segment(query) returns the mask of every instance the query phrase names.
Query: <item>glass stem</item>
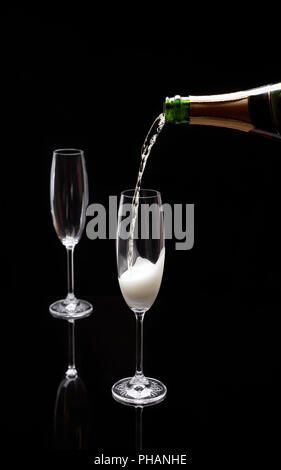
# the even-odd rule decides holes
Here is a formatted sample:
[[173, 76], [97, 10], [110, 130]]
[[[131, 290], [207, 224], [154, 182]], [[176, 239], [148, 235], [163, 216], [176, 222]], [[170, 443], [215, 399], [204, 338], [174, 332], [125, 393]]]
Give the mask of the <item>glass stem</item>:
[[75, 365], [75, 322], [73, 319], [69, 320], [68, 321], [68, 369], [65, 375], [69, 378], [73, 378], [77, 376], [77, 371]]
[[137, 313], [135, 311], [136, 321], [136, 371], [135, 376], [138, 377], [142, 377], [144, 376], [143, 371], [143, 321], [145, 312]]
[[69, 246], [71, 247], [67, 247], [67, 286], [68, 290], [67, 299], [71, 301], [75, 299], [74, 290], [74, 246]]

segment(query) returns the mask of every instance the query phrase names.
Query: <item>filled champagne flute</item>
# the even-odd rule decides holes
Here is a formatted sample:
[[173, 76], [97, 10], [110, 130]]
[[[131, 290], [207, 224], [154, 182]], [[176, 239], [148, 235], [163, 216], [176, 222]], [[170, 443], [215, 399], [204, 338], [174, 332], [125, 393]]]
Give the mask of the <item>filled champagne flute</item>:
[[67, 269], [68, 291], [66, 298], [55, 302], [49, 307], [50, 313], [55, 317], [73, 320], [87, 316], [91, 313], [93, 308], [91, 304], [84, 300], [77, 299], [74, 293], [74, 249], [81, 237], [85, 225], [88, 200], [88, 182], [84, 154], [83, 150], [69, 149], [60, 149], [53, 152], [50, 182], [50, 200], [52, 217], [55, 230], [59, 239], [66, 248], [67, 256]]
[[134, 313], [136, 318], [136, 370], [134, 376], [122, 379], [113, 385], [112, 390], [113, 397], [118, 401], [138, 405], [146, 405], [161, 401], [166, 396], [166, 386], [158, 380], [146, 377], [143, 372], [143, 321], [145, 313], [151, 308], [158, 294], [162, 279], [165, 255], [163, 218], [161, 196], [158, 191], [141, 189], [138, 196], [137, 203], [135, 203], [134, 190], [122, 191], [119, 208], [116, 247], [118, 275], [120, 289], [127, 304]]

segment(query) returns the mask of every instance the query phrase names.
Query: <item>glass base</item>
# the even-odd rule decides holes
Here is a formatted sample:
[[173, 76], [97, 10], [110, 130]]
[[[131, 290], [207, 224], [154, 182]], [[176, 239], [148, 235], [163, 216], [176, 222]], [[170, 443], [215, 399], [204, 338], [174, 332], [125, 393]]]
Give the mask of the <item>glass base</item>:
[[122, 379], [115, 383], [112, 388], [112, 394], [114, 399], [120, 402], [139, 406], [152, 404], [157, 403], [161, 401], [165, 398], [167, 391], [166, 387], [163, 383], [156, 379], [145, 377], [139, 378], [135, 376]]
[[49, 310], [52, 315], [57, 318], [66, 319], [68, 320], [73, 319], [77, 319], [86, 317], [90, 315], [93, 309], [92, 305], [88, 302], [84, 300], [77, 299], [70, 301], [65, 299], [57, 301], [50, 305]]

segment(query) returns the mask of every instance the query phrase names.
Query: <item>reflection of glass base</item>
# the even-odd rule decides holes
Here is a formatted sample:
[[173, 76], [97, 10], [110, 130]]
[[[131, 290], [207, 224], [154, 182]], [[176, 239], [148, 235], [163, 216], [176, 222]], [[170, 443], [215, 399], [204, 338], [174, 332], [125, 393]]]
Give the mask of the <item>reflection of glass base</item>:
[[65, 299], [63, 300], [57, 301], [50, 305], [49, 310], [52, 315], [57, 318], [65, 319], [69, 320], [73, 319], [77, 319], [86, 317], [90, 315], [93, 309], [92, 305], [88, 302], [84, 300], [76, 299], [74, 301], [70, 301]]
[[75, 379], [79, 376], [78, 375], [76, 368], [72, 366], [68, 366], [68, 368], [66, 372], [65, 373], [66, 378], [69, 379]]
[[140, 406], [150, 404], [157, 403], [163, 400], [166, 395], [167, 391], [166, 386], [161, 382], [156, 379], [150, 378], [148, 377], [138, 378], [136, 376], [122, 379], [115, 383], [112, 388], [112, 394], [115, 400], [121, 402]]

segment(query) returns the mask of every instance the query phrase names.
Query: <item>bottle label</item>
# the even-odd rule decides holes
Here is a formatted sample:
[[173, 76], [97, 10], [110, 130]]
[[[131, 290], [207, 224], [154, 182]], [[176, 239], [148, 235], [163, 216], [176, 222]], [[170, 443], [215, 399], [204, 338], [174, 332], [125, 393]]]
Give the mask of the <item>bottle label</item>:
[[270, 101], [272, 116], [273, 121], [276, 129], [279, 135], [281, 136], [281, 85], [279, 90], [275, 90], [270, 93]]
[[258, 129], [270, 132], [274, 132], [274, 127], [272, 119], [271, 109], [270, 104], [269, 93], [268, 92], [264, 93], [250, 96], [248, 104], [249, 108], [249, 112], [251, 120], [254, 126]]

